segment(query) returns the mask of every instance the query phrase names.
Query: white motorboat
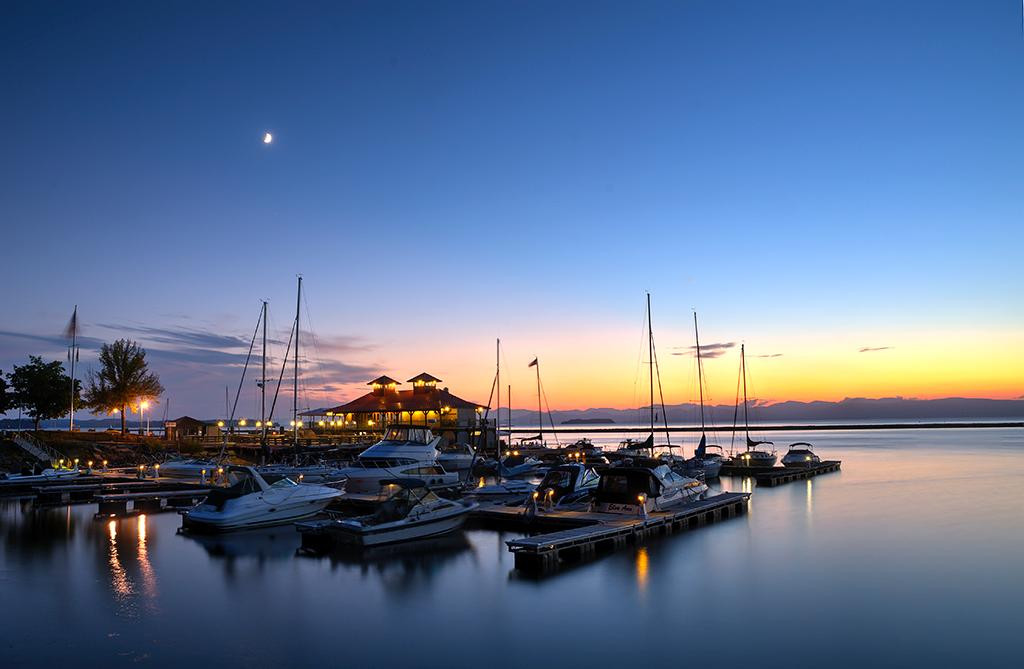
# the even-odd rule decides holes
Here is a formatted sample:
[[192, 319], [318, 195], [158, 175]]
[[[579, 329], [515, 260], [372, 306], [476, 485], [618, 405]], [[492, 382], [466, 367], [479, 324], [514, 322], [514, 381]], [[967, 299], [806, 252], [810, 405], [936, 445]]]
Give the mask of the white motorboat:
[[438, 446], [441, 440], [425, 427], [395, 425], [388, 428], [382, 440], [360, 453], [351, 466], [341, 469], [340, 473], [347, 477], [347, 492], [352, 493], [374, 493], [378, 491], [381, 483], [402, 478], [420, 478], [430, 487], [444, 487], [458, 484], [459, 480], [457, 473], [446, 471], [438, 462]]
[[[686, 460], [676, 469], [687, 476], [709, 480], [719, 477], [721, 468], [724, 462], [720, 446], [706, 444], [706, 437], [702, 437], [693, 457]], [[715, 452], [708, 452], [708, 448], [717, 450]]]
[[674, 472], [666, 465], [653, 461], [651, 466], [628, 466], [614, 467], [602, 472], [592, 507], [596, 512], [626, 514], [642, 514], [669, 509], [705, 497], [709, 489], [704, 482]]
[[441, 448], [437, 459], [439, 464], [448, 472], [468, 471], [472, 466], [476, 455], [475, 449], [468, 444], [462, 443], [456, 443]]
[[342, 495], [343, 491], [330, 487], [308, 484], [298, 484], [287, 478], [283, 478], [270, 485], [253, 467], [231, 466], [226, 468], [225, 475], [230, 485], [225, 488], [216, 488], [210, 491], [205, 500], [185, 514], [183, 526], [190, 529], [217, 531], [224, 531], [267, 526], [291, 522], [312, 516], [324, 510], [330, 502]]
[[344, 518], [298, 523], [298, 531], [304, 534], [327, 535], [339, 543], [372, 546], [423, 539], [448, 534], [461, 528], [469, 513], [477, 507], [477, 503], [460, 500], [450, 500], [439, 497], [421, 479], [396, 479], [381, 483], [382, 500], [373, 514], [352, 518]]
[[518, 503], [526, 500], [528, 496], [536, 490], [538, 484], [520, 480], [503, 480], [486, 486], [482, 477], [479, 486], [465, 492], [465, 496], [470, 499], [482, 503]]
[[783, 466], [788, 467], [813, 467], [821, 463], [820, 457], [812, 451], [812, 445], [806, 442], [797, 442], [790, 445], [788, 452], [782, 459]]
[[10, 485], [20, 484], [43, 483], [75, 478], [81, 474], [81, 470], [77, 468], [43, 468], [38, 466], [33, 469], [24, 471], [20, 473], [11, 474], [0, 472], [0, 480]]
[[306, 465], [298, 466], [278, 464], [257, 467], [257, 471], [268, 480], [276, 480], [280, 478], [288, 478], [296, 482], [302, 483], [323, 485], [344, 490], [346, 486], [347, 480], [341, 468], [327, 465]]
[[166, 478], [196, 481], [213, 476], [219, 465], [213, 461], [202, 459], [177, 458], [160, 464], [159, 473], [160, 478]]
[[533, 457], [522, 454], [517, 450], [508, 453], [499, 460], [497, 467], [498, 475], [506, 478], [536, 476], [544, 465], [541, 461]]

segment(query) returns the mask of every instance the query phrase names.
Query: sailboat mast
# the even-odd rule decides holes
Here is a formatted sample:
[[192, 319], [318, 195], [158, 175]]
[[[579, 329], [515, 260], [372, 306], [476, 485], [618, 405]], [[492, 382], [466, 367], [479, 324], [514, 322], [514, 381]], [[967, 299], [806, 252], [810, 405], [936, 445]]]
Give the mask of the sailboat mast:
[[747, 388], [745, 366], [745, 346], [741, 343], [741, 366], [743, 382], [744, 408], [745, 431], [748, 442], [749, 440], [749, 430], [748, 409]]
[[543, 417], [541, 395], [541, 389], [539, 369], [539, 360], [535, 363], [536, 373], [537, 394], [538, 408], [538, 420], [540, 441], [543, 445]]
[[297, 447], [298, 443], [298, 420], [297, 403], [299, 371], [299, 342], [301, 293], [302, 279], [301, 274], [298, 278], [298, 283], [296, 307], [295, 328], [294, 357], [293, 401], [293, 420], [294, 442]]
[[705, 417], [703, 391], [703, 381], [701, 355], [699, 340], [699, 332], [697, 322], [697, 315], [694, 311], [695, 340], [696, 342], [696, 351], [698, 374], [698, 382], [700, 397], [700, 410], [702, 434], [705, 432]]
[[646, 293], [647, 303], [647, 314], [649, 341], [649, 378], [650, 400], [650, 425], [651, 433], [653, 436], [654, 430], [655, 417], [654, 404], [654, 367], [653, 340], [650, 293]]
[[496, 455], [498, 463], [497, 474], [499, 483], [501, 479], [501, 469], [500, 464], [501, 454], [500, 431], [500, 411], [501, 407], [500, 392], [500, 337], [496, 341], [496, 403], [497, 405], [495, 423], [496, 451]]
[[262, 429], [261, 434], [261, 444], [265, 445], [267, 431], [266, 422], [266, 389], [267, 367], [267, 301], [263, 300], [262, 319], [262, 369], [260, 386], [261, 390], [261, 417], [260, 417]]
[[511, 440], [512, 429], [511, 406], [511, 386], [512, 385], [508, 384], [507, 389], [507, 399], [509, 407], [507, 422], [508, 431], [509, 437]]

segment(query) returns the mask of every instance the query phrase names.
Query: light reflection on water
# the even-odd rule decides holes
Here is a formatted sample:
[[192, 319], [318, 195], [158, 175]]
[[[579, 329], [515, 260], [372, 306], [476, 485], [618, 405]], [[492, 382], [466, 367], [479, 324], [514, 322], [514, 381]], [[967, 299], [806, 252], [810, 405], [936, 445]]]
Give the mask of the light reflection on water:
[[[93, 506], [45, 508], [24, 500], [0, 500], [0, 600], [18, 607], [0, 606], [0, 629], [5, 629], [5, 667], [39, 666], [85, 660], [90, 664], [260, 666], [301, 662], [337, 666], [458, 666], [520, 667], [547, 664], [607, 666], [614, 663], [749, 665], [751, 648], [782, 644], [793, 627], [805, 631], [799, 655], [758, 655], [759, 666], [862, 666], [868, 664], [994, 666], [1014, 657], [1020, 602], [1024, 600], [1024, 446], [1020, 430], [950, 430], [792, 434], [789, 439], [812, 441], [824, 459], [844, 459], [843, 472], [761, 490], [748, 479], [723, 479], [716, 489], [754, 491], [752, 514], [649, 543], [540, 580], [517, 574], [504, 542], [519, 534], [480, 529], [425, 544], [319, 556], [296, 556], [300, 536], [290, 526], [214, 537], [178, 536], [179, 515], [167, 513], [95, 522]], [[668, 635], [666, 643], [633, 643], [654, 633]], [[736, 645], [736, 628], [744, 619], [758, 623], [743, 627], [743, 644]]]

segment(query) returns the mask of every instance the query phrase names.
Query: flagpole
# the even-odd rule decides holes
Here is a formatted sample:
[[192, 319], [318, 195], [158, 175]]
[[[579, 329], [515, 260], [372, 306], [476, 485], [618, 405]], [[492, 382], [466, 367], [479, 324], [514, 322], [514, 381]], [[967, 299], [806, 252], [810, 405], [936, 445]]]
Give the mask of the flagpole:
[[69, 354], [71, 373], [70, 396], [69, 427], [69, 432], [73, 432], [74, 418], [75, 379], [75, 366], [77, 355], [76, 347], [77, 343], [77, 305], [75, 305], [73, 313], [71, 326], [72, 336], [71, 348]]

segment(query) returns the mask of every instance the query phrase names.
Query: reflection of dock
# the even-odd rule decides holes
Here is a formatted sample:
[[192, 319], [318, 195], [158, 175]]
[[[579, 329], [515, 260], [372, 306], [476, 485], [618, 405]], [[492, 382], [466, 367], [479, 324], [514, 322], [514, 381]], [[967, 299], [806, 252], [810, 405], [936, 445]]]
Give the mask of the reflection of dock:
[[[745, 512], [751, 493], [723, 493], [709, 498], [681, 506], [674, 510], [650, 513], [647, 517], [585, 512], [541, 512], [532, 518], [533, 527], [556, 527], [575, 526], [540, 535], [520, 538], [506, 542], [510, 551], [514, 554], [516, 568], [524, 571], [549, 572], [564, 564], [589, 560], [625, 547], [642, 543], [648, 539], [694, 529], [716, 522], [732, 518]], [[518, 516], [525, 520], [522, 508], [498, 506], [478, 510], [474, 515], [481, 520], [513, 520]]]
[[799, 480], [809, 479], [817, 475], [839, 471], [841, 466], [841, 461], [824, 461], [813, 467], [786, 467], [754, 468], [738, 467], [730, 465], [723, 465], [720, 474], [724, 476], [748, 476], [754, 478], [758, 486], [771, 487]]

